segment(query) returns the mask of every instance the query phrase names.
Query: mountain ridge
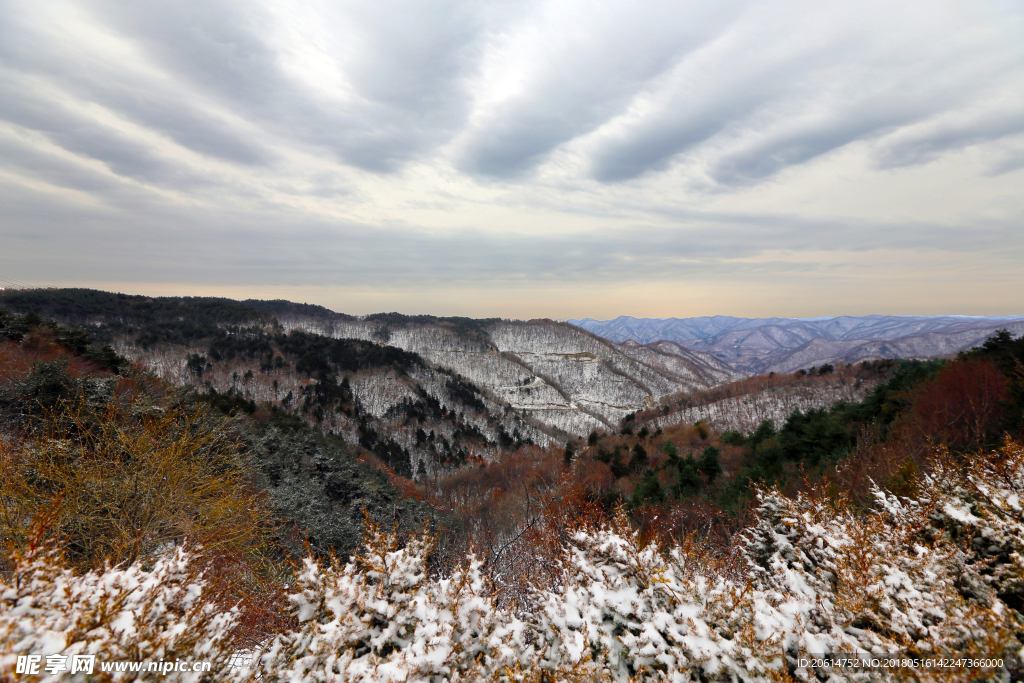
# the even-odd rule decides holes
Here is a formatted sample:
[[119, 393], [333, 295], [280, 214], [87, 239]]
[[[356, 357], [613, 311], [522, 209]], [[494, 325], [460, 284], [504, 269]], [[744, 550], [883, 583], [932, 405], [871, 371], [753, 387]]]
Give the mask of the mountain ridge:
[[[387, 369], [362, 368], [346, 390], [366, 408], [365, 419], [392, 422], [391, 413], [421, 402], [421, 389], [459, 415], [480, 415], [477, 427], [492, 444], [504, 431], [543, 444], [589, 434], [593, 430], [615, 429], [625, 415], [654, 406], [664, 397], [732, 380], [734, 373], [726, 364], [676, 345], [653, 349], [624, 347], [578, 327], [548, 319], [526, 321], [382, 313], [355, 317], [317, 306], [281, 301], [237, 301], [219, 298], [149, 297], [84, 290], [0, 291], [0, 306], [53, 317], [81, 326], [132, 359], [144, 359], [178, 382], [215, 381], [218, 391], [237, 390], [247, 399], [280, 401], [282, 396], [315, 399], [312, 385], [290, 386], [274, 378], [280, 343], [272, 335], [299, 331], [327, 338], [356, 340], [416, 353], [430, 365], [403, 378]], [[457, 373], [490, 397], [483, 412], [468, 408], [445, 388], [447, 380], [434, 370]], [[213, 339], [234, 349], [255, 367], [221, 368], [202, 376], [206, 355], [214, 356]], [[324, 409], [325, 419], [355, 445], [367, 434], [355, 418]], [[390, 424], [366, 426], [395, 432], [394, 442], [411, 453], [419, 446], [409, 430]], [[300, 354], [279, 360], [313, 369], [321, 364]]]
[[855, 362], [885, 358], [930, 358], [947, 356], [976, 346], [996, 331], [1005, 328], [1017, 333], [1024, 333], [1024, 316], [975, 316], [953, 315], [931, 316], [892, 316], [875, 314], [866, 316], [841, 316], [810, 318], [744, 318], [729, 316], [704, 316], [689, 318], [638, 318], [623, 316], [604, 321], [587, 318], [566, 321], [620, 344], [628, 341], [646, 345], [670, 341], [691, 351], [702, 352], [717, 358], [743, 374], [792, 371], [826, 363]]
[[456, 371], [517, 410], [570, 434], [585, 434], [594, 429], [614, 427], [626, 414], [654, 405], [661, 397], [700, 387], [707, 387], [732, 379], [733, 371], [716, 360], [710, 361], [681, 347], [673, 354], [661, 350], [662, 362], [653, 364], [650, 358], [635, 358], [643, 353], [622, 347], [579, 327], [547, 319], [527, 321], [487, 320], [471, 334], [408, 318], [392, 320], [392, 326], [378, 326], [379, 318], [370, 315], [361, 320], [329, 320], [300, 316], [278, 318], [285, 330], [296, 329], [336, 338], [375, 339], [416, 353], [438, 365]]

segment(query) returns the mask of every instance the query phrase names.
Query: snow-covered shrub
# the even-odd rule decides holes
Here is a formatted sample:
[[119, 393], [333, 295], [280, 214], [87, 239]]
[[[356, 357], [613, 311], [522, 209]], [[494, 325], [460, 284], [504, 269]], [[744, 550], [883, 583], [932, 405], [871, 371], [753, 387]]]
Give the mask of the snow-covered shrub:
[[642, 547], [636, 532], [625, 531], [627, 521], [620, 515], [613, 526], [574, 534], [562, 592], [547, 594], [543, 613], [539, 617], [543, 644], [535, 666], [551, 669], [556, 679], [566, 671], [589, 671], [605, 680], [741, 680], [764, 679], [783, 666], [775, 632], [781, 617], [769, 606], [760, 604], [747, 587], [721, 577], [709, 576], [678, 546], [662, 555], [653, 543]]
[[1024, 446], [1009, 439], [1002, 448], [991, 456], [965, 458], [952, 455], [945, 449], [940, 449], [925, 487], [926, 495], [934, 500], [932, 517], [953, 540], [957, 541], [969, 550], [967, 573], [972, 578], [975, 597], [987, 605], [997, 598], [1024, 612]]
[[[1012, 631], [1008, 610], [999, 601], [981, 605], [965, 591], [965, 554], [930, 524], [933, 508], [926, 502], [904, 500], [876, 489], [877, 509], [857, 516], [845, 502], [801, 495], [792, 500], [776, 491], [761, 492], [756, 524], [746, 532], [746, 548], [755, 587], [777, 611], [787, 616], [780, 632], [791, 670], [801, 656], [883, 656], [932, 657], [952, 653], [975, 657], [998, 657], [1011, 641]], [[809, 676], [810, 672], [796, 669], [797, 678]]]
[[236, 610], [221, 610], [204, 593], [205, 581], [192, 565], [190, 553], [180, 548], [162, 555], [147, 571], [138, 563], [122, 568], [108, 568], [77, 575], [65, 566], [58, 551], [39, 546], [13, 558], [14, 568], [7, 579], [0, 581], [0, 673], [5, 681], [14, 672], [18, 655], [96, 655], [98, 661], [210, 661], [211, 672], [101, 672], [98, 665], [92, 674], [61, 672], [41, 675], [41, 681], [158, 681], [179, 682], [224, 680], [230, 676], [231, 634], [237, 622]]
[[[1024, 454], [1016, 446], [991, 463], [974, 463], [959, 480], [940, 466], [921, 500], [902, 499], [877, 489], [872, 510], [855, 510], [847, 498], [811, 493], [790, 498], [775, 490], [761, 491], [754, 522], [739, 538], [745, 571], [728, 573], [705, 563], [692, 543], [662, 549], [643, 542], [622, 513], [604, 527], [567, 527], [568, 538], [554, 584], [537, 585], [517, 614], [496, 608], [474, 559], [443, 580], [426, 576], [430, 539], [424, 535], [399, 548], [394, 537], [371, 525], [365, 549], [344, 566], [336, 560], [327, 569], [308, 559], [299, 579], [300, 592], [293, 597], [302, 629], [279, 637], [261, 659], [261, 673], [266, 681], [344, 681], [555, 680], [656, 681], [887, 680], [898, 677], [915, 680], [973, 680], [978, 670], [817, 670], [800, 661], [810, 657], [961, 657], [1017, 659], [1020, 614], [1003, 600], [1020, 582], [1020, 488], [1024, 480]], [[977, 556], [956, 541], [981, 537], [1001, 551]]]
[[[574, 534], [561, 590], [544, 594], [544, 609], [533, 622], [538, 633], [536, 667], [547, 668], [556, 679], [565, 671], [585, 671], [617, 681], [660, 680], [745, 681], [786, 679], [811, 680], [819, 674], [833, 676], [832, 680], [883, 680], [899, 675], [926, 677], [936, 671], [818, 671], [802, 666], [800, 660], [815, 657], [937, 657], [954, 653], [962, 657], [1014, 657], [1015, 613], [993, 594], [985, 602], [974, 599], [967, 555], [934, 523], [935, 506], [927, 501], [910, 501], [876, 490], [877, 507], [870, 511], [853, 511], [847, 499], [805, 495], [790, 498], [774, 490], [761, 492], [754, 524], [744, 533], [742, 550], [748, 564], [748, 575], [729, 579], [694, 562], [694, 554], [679, 545], [662, 554], [652, 545], [643, 547], [621, 516], [613, 526]], [[941, 672], [949, 680], [966, 680], [978, 673], [966, 670]], [[1004, 537], [1021, 543], [1021, 532], [1005, 529]], [[980, 478], [977, 487], [996, 495]]]
[[426, 576], [427, 560], [434, 541], [427, 532], [411, 538], [399, 549], [396, 534], [384, 532], [368, 518], [363, 548], [344, 566], [335, 557], [326, 568], [312, 558], [306, 559], [297, 581], [299, 592], [292, 596], [301, 629], [281, 635], [260, 658], [259, 667], [264, 681], [312, 682], [317, 681], [437, 681], [487, 678], [497, 670], [518, 663], [519, 648], [505, 643], [515, 641], [522, 631], [509, 617], [497, 617], [478, 562], [473, 556], [448, 577], [434, 580]]
[[[1024, 448], [1010, 442], [994, 457], [958, 460], [942, 453], [916, 501], [876, 490], [872, 510], [854, 509], [846, 498], [813, 493], [788, 497], [776, 490], [761, 491], [753, 524], [739, 538], [739, 554], [745, 564], [728, 572], [705, 561], [692, 540], [663, 549], [642, 540], [622, 512], [607, 525], [557, 524], [568, 540], [560, 559], [552, 559], [552, 580], [534, 584], [514, 611], [497, 608], [480, 563], [472, 556], [441, 578], [429, 575], [427, 561], [435, 540], [426, 532], [403, 542], [367, 519], [363, 548], [347, 562], [306, 560], [298, 574], [292, 608], [300, 626], [267, 642], [248, 671], [232, 672], [228, 664], [238, 611], [221, 611], [203, 594], [204, 582], [182, 549], [160, 556], [148, 571], [137, 565], [74, 575], [53, 551], [34, 550], [15, 557], [11, 579], [0, 585], [0, 677], [11, 671], [18, 653], [97, 654], [108, 660], [211, 660], [216, 668], [206, 680], [257, 678], [268, 683], [499, 681], [831, 681], [1006, 679], [1007, 670], [819, 670], [800, 662], [809, 657], [942, 657], [1003, 658], [1009, 666], [1020, 666], [1022, 555], [1024, 540]], [[162, 680], [204, 680], [200, 673], [172, 672]]]

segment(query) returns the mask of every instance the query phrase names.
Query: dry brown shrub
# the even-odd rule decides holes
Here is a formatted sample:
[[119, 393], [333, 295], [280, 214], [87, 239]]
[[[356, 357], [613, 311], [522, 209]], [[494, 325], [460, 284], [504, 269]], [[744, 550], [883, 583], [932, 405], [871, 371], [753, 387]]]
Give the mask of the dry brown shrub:
[[275, 635], [298, 626], [293, 614], [287, 586], [293, 580], [294, 568], [289, 561], [266, 554], [255, 555], [237, 550], [224, 550], [197, 558], [195, 565], [206, 583], [205, 595], [207, 600], [222, 610], [238, 608], [238, 620], [233, 635], [238, 648], [255, 649]]
[[467, 467], [431, 483], [426, 492], [429, 502], [441, 511], [444, 529], [432, 559], [438, 571], [446, 571], [462, 561], [471, 545], [483, 560], [506, 557], [516, 547], [524, 530], [539, 514], [543, 507], [543, 496], [556, 486], [565, 469], [562, 450], [556, 448], [542, 449], [535, 446], [526, 446], [500, 460], [481, 467]]
[[77, 571], [96, 569], [108, 564], [148, 563], [172, 546], [186, 544], [193, 556], [192, 566], [207, 580], [206, 599], [220, 609], [239, 608], [237, 634], [239, 646], [252, 647], [292, 624], [283, 585], [292, 571], [269, 540], [275, 523], [251, 477], [255, 466], [239, 448], [226, 422], [212, 417], [203, 407], [176, 406], [162, 409], [144, 400], [147, 381], [120, 380], [117, 393], [130, 398], [126, 403], [112, 402], [97, 414], [88, 412], [81, 404], [69, 405], [46, 418], [27, 439], [0, 442], [0, 541], [8, 546], [8, 554], [45, 542], [54, 544]]
[[95, 363], [78, 355], [66, 347], [56, 342], [54, 331], [43, 328], [36, 328], [20, 342], [0, 341], [0, 385], [26, 378], [32, 371], [33, 365], [38, 362], [46, 363], [62, 359], [67, 362], [66, 371], [69, 375], [76, 378], [88, 375], [97, 376], [112, 376], [109, 371], [102, 370]]
[[556, 487], [538, 496], [539, 507], [537, 514], [524, 523], [520, 532], [490, 556], [486, 568], [494, 586], [496, 604], [516, 610], [529, 609], [535, 591], [553, 589], [563, 576], [562, 572], [573, 533], [595, 529], [607, 521], [606, 513], [587, 491], [574, 483], [569, 473], [565, 473]]
[[566, 468], [562, 449], [527, 446], [499, 461], [477, 468], [466, 468], [439, 481], [432, 502], [452, 515], [437, 549], [440, 572], [464, 559], [470, 546], [481, 557], [497, 603], [504, 607], [520, 608], [527, 606], [532, 591], [556, 581], [569, 530], [579, 525], [596, 524], [605, 519], [605, 513], [593, 499], [584, 481], [599, 487], [610, 484], [611, 476], [604, 464], [580, 459], [570, 468]]
[[55, 352], [43, 356], [15, 342], [3, 341], [0, 345], [0, 384], [22, 379], [31, 373], [33, 362], [54, 360], [60, 355]]
[[573, 469], [574, 479], [577, 485], [587, 491], [600, 495], [610, 490], [615, 480], [609, 466], [602, 462], [588, 459], [577, 462]]
[[83, 570], [109, 562], [116, 564], [148, 557], [186, 539], [209, 555], [221, 552], [256, 552], [264, 545], [270, 519], [262, 493], [255, 488], [251, 476], [253, 468], [222, 421], [215, 420], [202, 408], [173, 407], [165, 409], [139, 402], [123, 405], [112, 401], [97, 413], [90, 412], [82, 403], [69, 404], [46, 419], [25, 441], [0, 444], [0, 537], [6, 543], [24, 547], [30, 522], [51, 507], [56, 510], [49, 532], [60, 541], [70, 561]]
[[867, 427], [862, 430], [857, 439], [857, 445], [853, 452], [834, 466], [824, 477], [831, 485], [831, 491], [848, 493], [856, 505], [863, 506], [873, 502], [872, 489], [876, 485], [903, 496], [916, 496], [920, 476], [928, 472], [931, 460], [932, 444], [911, 421], [898, 421], [891, 429], [884, 441], [874, 429]]

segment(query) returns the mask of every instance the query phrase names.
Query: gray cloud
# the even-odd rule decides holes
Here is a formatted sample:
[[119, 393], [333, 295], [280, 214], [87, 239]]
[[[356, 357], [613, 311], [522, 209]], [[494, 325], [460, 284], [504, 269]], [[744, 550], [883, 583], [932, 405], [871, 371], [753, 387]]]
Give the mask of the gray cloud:
[[680, 59], [715, 38], [739, 12], [738, 2], [684, 6], [671, 2], [653, 2], [637, 13], [635, 3], [611, 3], [600, 13], [578, 16], [579, 26], [565, 27], [566, 37], [552, 36], [552, 44], [539, 45], [537, 59], [544, 61], [544, 68], [528, 74], [529, 88], [505, 101], [477, 130], [473, 130], [459, 161], [463, 170], [500, 177], [515, 177], [539, 164], [555, 147], [591, 131], [625, 110], [631, 99]]
[[799, 129], [775, 135], [768, 135], [747, 148], [725, 155], [714, 162], [709, 169], [712, 178], [724, 185], [736, 185], [756, 183], [787, 167], [801, 164], [857, 140], [877, 135], [882, 132], [891, 130], [901, 123], [909, 122], [917, 118], [915, 111], [888, 112], [871, 110], [835, 118], [819, 124], [809, 123]]
[[[326, 47], [347, 78], [349, 92], [320, 93], [285, 69], [279, 47], [272, 39], [276, 17], [256, 3], [202, 0], [150, 4], [118, 0], [97, 0], [84, 4], [87, 14], [138, 48], [168, 74], [168, 79], [149, 81], [141, 73], [91, 58], [85, 45], [65, 44], [38, 25], [30, 3], [4, 3], [0, 53], [8, 71], [44, 79], [82, 101], [94, 102], [197, 153], [241, 165], [273, 166], [269, 145], [278, 140], [327, 149], [341, 162], [377, 172], [393, 172], [411, 160], [424, 159], [460, 134], [463, 141], [455, 163], [466, 173], [515, 179], [545, 161], [553, 150], [621, 117], [639, 95], [661, 103], [593, 142], [586, 156], [594, 179], [617, 182], [664, 170], [672, 160], [717, 140], [725, 142], [702, 153], [709, 177], [724, 185], [756, 182], [858, 139], [870, 138], [963, 105], [983, 86], [978, 72], [1014, 63], [1010, 54], [998, 65], [982, 58], [972, 69], [974, 45], [952, 45], [963, 53], [938, 51], [930, 42], [943, 28], [923, 30], [919, 40], [922, 55], [905, 66], [891, 61], [916, 48], [912, 39], [894, 52], [841, 25], [799, 25], [801, 13], [824, 14], [818, 6], [782, 5], [774, 8], [738, 2], [703, 5], [655, 1], [640, 5], [607, 0], [598, 11], [574, 18], [575, 24], [549, 26], [548, 3], [531, 3], [512, 15], [494, 10], [493, 3], [443, 0], [339, 4], [321, 12], [326, 33], [336, 32], [339, 44]], [[907, 135], [879, 149], [878, 164], [886, 168], [922, 163], [969, 144], [994, 140], [1021, 130], [1019, 111], [999, 118], [983, 111], [936, 130]], [[526, 46], [533, 52], [509, 58], [523, 70], [518, 90], [469, 123], [475, 76], [489, 50]], [[175, 175], [128, 144], [120, 160], [98, 140], [86, 144], [65, 126], [62, 146], [105, 160], [121, 172], [155, 181]], [[798, 130], [779, 130], [778, 123], [809, 109], [822, 111]], [[217, 108], [255, 126], [245, 136]], [[743, 41], [773, 41], [758, 55]], [[793, 35], [772, 35], [773, 30], [785, 30], [792, 16]], [[762, 17], [772, 17], [776, 25], [758, 30]], [[670, 75], [682, 65], [685, 78], [675, 83]], [[961, 59], [967, 66], [948, 70], [949, 59]], [[743, 134], [739, 148], [730, 148], [729, 137]], [[835, 90], [841, 102], [829, 102], [826, 93]], [[535, 39], [516, 42], [517, 31]], [[1005, 18], [1020, 23], [1023, 12]], [[31, 100], [31, 88], [18, 91]]]
[[1002, 159], [992, 166], [989, 171], [989, 175], [996, 176], [1015, 171], [1024, 168], [1024, 149], [1018, 149], [1005, 154]]
[[28, 88], [20, 88], [10, 80], [0, 76], [0, 118], [44, 134], [56, 145], [72, 153], [102, 162], [114, 173], [132, 179], [159, 184], [182, 179], [194, 175], [187, 169], [164, 160], [148, 146], [131, 139], [115, 129], [94, 122], [60, 103], [40, 99]]
[[25, 191], [0, 194], [5, 210], [6, 248], [29, 251], [45, 243], [46, 258], [41, 260], [33, 279], [44, 282], [68, 276], [96, 280], [115, 270], [122, 277], [154, 281], [250, 284], [307, 284], [403, 286], [462, 283], [597, 283], [675, 280], [714, 275], [749, 281], [768, 273], [811, 272], [826, 274], [837, 265], [777, 258], [778, 252], [829, 251], [841, 262], [857, 260], [858, 251], [948, 254], [998, 254], [992, 265], [1024, 259], [1024, 240], [1011, 222], [952, 227], [932, 223], [825, 221], [778, 215], [688, 214], [676, 230], [638, 222], [628, 230], [593, 230], [584, 240], [572, 235], [550, 234], [526, 238], [516, 234], [463, 231], [452, 234], [431, 234], [416, 228], [308, 219], [296, 224], [286, 213], [253, 211], [241, 215], [227, 210], [207, 215], [205, 226], [191, 226], [188, 208], [126, 197], [121, 206], [84, 209], [51, 202], [47, 207]]
[[101, 196], [116, 189], [116, 181], [74, 162], [49, 154], [41, 153], [33, 146], [21, 141], [4, 138], [0, 138], [0, 167], [26, 177], [43, 179], [50, 184]]
[[465, 119], [468, 95], [462, 89], [462, 78], [471, 66], [477, 23], [464, 4], [448, 0], [421, 2], [381, 2], [341, 15], [339, 28], [359, 34], [359, 53], [347, 70], [356, 94], [354, 101], [330, 102], [282, 70], [279, 53], [267, 41], [273, 19], [253, 4], [203, 0], [153, 5], [107, 0], [94, 4], [101, 16], [140, 44], [160, 65], [210, 98], [267, 128], [276, 135], [329, 149], [343, 162], [374, 171], [389, 171], [446, 141]]
[[[6, 30], [0, 28], [3, 62], [7, 69], [6, 86], [17, 77], [16, 99], [24, 102], [10, 103], [5, 108], [10, 116], [12, 107], [21, 109], [30, 116], [27, 123], [24, 116], [13, 119], [22, 125], [38, 128], [55, 115], [46, 110], [66, 108], [59, 103], [44, 101], [35, 91], [39, 84], [33, 78], [51, 82], [84, 104], [98, 104], [146, 128], [167, 136], [179, 144], [200, 154], [243, 164], [265, 163], [267, 153], [252, 141], [243, 139], [229, 125], [195, 106], [196, 94], [189, 91], [182, 92], [166, 82], [149, 82], [121, 65], [82, 62], [91, 56], [78, 45], [69, 45], [50, 39], [40, 31], [41, 27], [26, 24], [26, 19], [7, 8], [5, 19]], [[76, 134], [76, 127], [63, 125], [59, 128], [67, 138]]]
[[877, 156], [879, 168], [895, 168], [926, 163], [952, 151], [958, 151], [968, 146], [995, 141], [1024, 132], [1024, 107], [1011, 113], [994, 116], [983, 116], [971, 121], [961, 121], [944, 125], [940, 124], [924, 131], [916, 131], [903, 136], [880, 150]]
[[214, 96], [251, 112], [258, 112], [274, 107], [278, 98], [288, 93], [290, 85], [278, 66], [275, 53], [257, 33], [259, 19], [245, 4], [220, 1], [186, 0], [174, 3], [146, 4], [116, 0], [101, 0], [90, 4], [90, 8], [103, 20], [136, 43], [151, 57], [172, 73], [201, 88], [204, 94]]
[[[1000, 189], [1023, 165], [1024, 111], [1014, 97], [1024, 85], [1024, 44], [997, 26], [1024, 27], [1024, 9], [1002, 4], [998, 24], [967, 2], [913, 3], [892, 16], [813, 3], [535, 0], [510, 5], [496, 0], [391, 0], [293, 5], [236, 0], [183, 0], [171, 3], [83, 0], [57, 6], [24, 0], [0, 0], [0, 260], [14, 257], [39, 271], [15, 273], [30, 281], [116, 277], [167, 281], [354, 284], [531, 282], [600, 283], [789, 272], [827, 272], [828, 267], [800, 257], [805, 251], [827, 252], [838, 264], [857, 260], [870, 250], [1005, 262], [1022, 257], [1021, 206]], [[977, 185], [1001, 200], [997, 210], [964, 198], [950, 220], [907, 219], [909, 208], [875, 220], [805, 211], [805, 188], [791, 186], [761, 206], [747, 194], [743, 210], [699, 209], [752, 188], [787, 182], [785, 173], [859, 141], [874, 161], [854, 173], [904, 174], [970, 146], [986, 146]], [[841, 195], [842, 178], [828, 186]]]
[[789, 63], [756, 69], [753, 73], [740, 74], [728, 83], [704, 83], [680, 90], [660, 112], [635, 122], [626, 130], [606, 141], [591, 157], [593, 177], [605, 182], [615, 182], [633, 179], [649, 172], [664, 170], [671, 160], [753, 115], [765, 102], [779, 96], [786, 88], [781, 75], [792, 70], [793, 65]]
[[[987, 94], [1008, 92], [1013, 89], [983, 75], [993, 69], [987, 57], [964, 51], [956, 68], [949, 68], [950, 54], [939, 51], [923, 36], [907, 45], [907, 35], [892, 33], [893, 46], [881, 50], [856, 32], [822, 28], [837, 33], [831, 42], [795, 31], [769, 59], [757, 59], [731, 52], [707, 56], [687, 72], [684, 84], [668, 92], [664, 104], [603, 139], [590, 157], [593, 177], [605, 182], [617, 182], [664, 170], [675, 159], [695, 152], [710, 179], [726, 187], [759, 183], [788, 167], [800, 165], [858, 140], [874, 140], [935, 116], [968, 109]], [[991, 119], [975, 110], [961, 117], [960, 124], [924, 135], [916, 133], [885, 143], [879, 155], [880, 168], [926, 162], [974, 142], [991, 141], [1020, 130], [1021, 115]], [[1018, 59], [1016, 79], [1022, 81]], [[1008, 66], [1013, 57], [1002, 55]], [[802, 11], [794, 5], [794, 17]]]

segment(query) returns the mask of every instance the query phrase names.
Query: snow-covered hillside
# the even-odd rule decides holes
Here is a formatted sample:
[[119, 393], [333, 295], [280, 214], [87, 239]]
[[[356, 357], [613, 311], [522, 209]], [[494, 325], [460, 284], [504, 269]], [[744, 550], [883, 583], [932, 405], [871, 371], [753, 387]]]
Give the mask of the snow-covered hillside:
[[[406, 373], [387, 367], [369, 367], [352, 374], [348, 381], [355, 409], [349, 413], [327, 410], [312, 423], [320, 428], [341, 437], [351, 446], [371, 446], [366, 437], [370, 432], [402, 452], [401, 459], [408, 459], [409, 472], [431, 476], [466, 458], [489, 460], [498, 459], [506, 447], [518, 443], [531, 443], [546, 447], [557, 439], [487, 393], [479, 394], [473, 384], [459, 383], [452, 371], [428, 363], [411, 367]], [[146, 350], [126, 339], [116, 344], [118, 352], [138, 363], [148, 371], [177, 386], [192, 386], [202, 392], [210, 390], [288, 409], [298, 409], [304, 395], [317, 382], [287, 368], [261, 370], [258, 362], [245, 357], [210, 363], [199, 378], [188, 366], [189, 355], [206, 353], [206, 347], [165, 346]], [[314, 419], [303, 410], [308, 420]]]
[[654, 406], [661, 397], [681, 392], [707, 388], [732, 378], [732, 373], [723, 363], [678, 347], [655, 348], [616, 345], [570, 325], [546, 320], [525, 322], [502, 321], [487, 326], [484, 334], [474, 335], [438, 325], [412, 324], [386, 327], [373, 320], [328, 320], [320, 318], [282, 316], [279, 321], [286, 330], [298, 329], [335, 338], [351, 338], [385, 343], [416, 353], [432, 363], [456, 372], [492, 394], [495, 400], [503, 402], [546, 425], [579, 436], [594, 430], [615, 426], [626, 414]]
[[753, 432], [765, 419], [772, 422], [776, 428], [781, 428], [788, 416], [795, 410], [827, 409], [840, 401], [857, 402], [864, 399], [875, 383], [861, 382], [845, 382], [768, 386], [761, 391], [756, 391], [743, 395], [702, 403], [655, 419], [653, 424], [663, 428], [676, 424], [694, 424], [702, 421], [719, 432], [736, 431], [743, 433]]

